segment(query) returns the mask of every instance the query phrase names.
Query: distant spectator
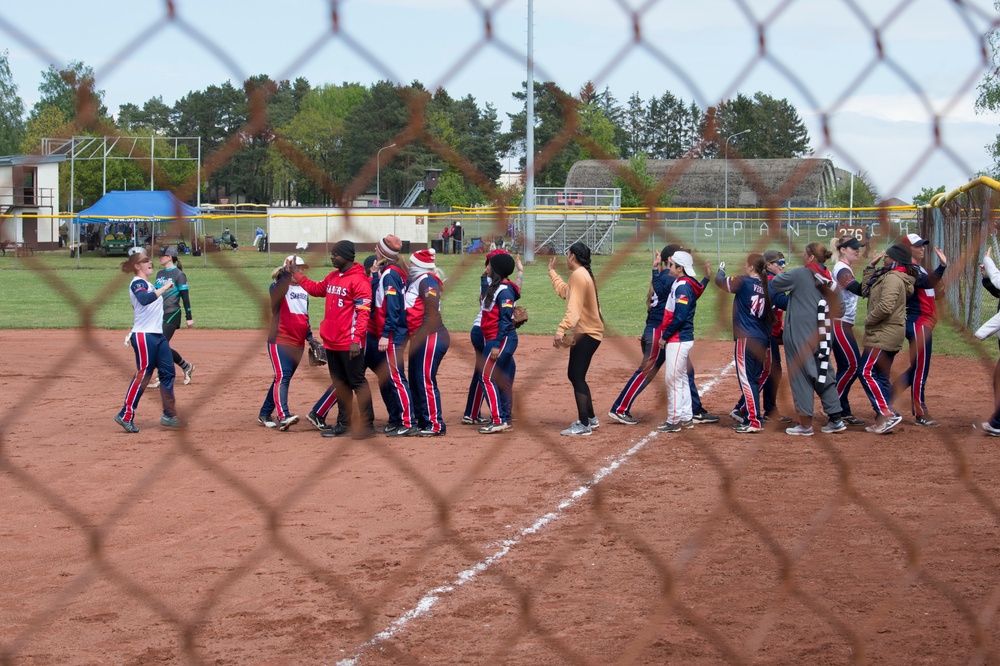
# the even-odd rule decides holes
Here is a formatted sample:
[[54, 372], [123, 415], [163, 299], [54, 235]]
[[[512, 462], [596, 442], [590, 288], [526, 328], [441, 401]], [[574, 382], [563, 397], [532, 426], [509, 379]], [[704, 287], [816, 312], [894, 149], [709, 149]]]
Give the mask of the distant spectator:
[[443, 229], [441, 236], [443, 240], [442, 248], [444, 254], [447, 254], [449, 250], [449, 241], [451, 237], [453, 228], [450, 224]]
[[451, 234], [453, 246], [453, 254], [461, 254], [463, 246], [462, 243], [464, 235], [464, 232], [460, 221], [457, 221], [452, 228], [452, 232]]

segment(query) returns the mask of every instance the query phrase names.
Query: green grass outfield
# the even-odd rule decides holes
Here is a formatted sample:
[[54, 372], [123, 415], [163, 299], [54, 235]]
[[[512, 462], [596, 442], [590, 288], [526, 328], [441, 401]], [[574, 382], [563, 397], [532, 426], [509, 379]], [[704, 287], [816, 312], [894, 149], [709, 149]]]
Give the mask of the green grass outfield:
[[[30, 258], [0, 257], [0, 329], [81, 328], [88, 319], [97, 328], [127, 330], [133, 322], [127, 291], [128, 277], [118, 270], [123, 258], [92, 256], [86, 252], [78, 263], [64, 251], [37, 254]], [[267, 267], [268, 254], [242, 251], [213, 253], [205, 257], [183, 256], [182, 263], [189, 282], [196, 328], [227, 329], [251, 329], [263, 326], [266, 313], [266, 295], [273, 267]], [[645, 299], [650, 278], [651, 253], [644, 249], [630, 253], [594, 257], [594, 271], [599, 281], [599, 292], [608, 335], [640, 336], [645, 322]], [[468, 332], [476, 313], [484, 255], [440, 255], [437, 264], [448, 275], [443, 304], [444, 321], [453, 335]], [[547, 257], [539, 257], [535, 265], [525, 265], [521, 304], [528, 308], [531, 319], [519, 331], [529, 334], [551, 335], [564, 314], [564, 302], [553, 293], [547, 273]], [[731, 339], [731, 299], [711, 284], [697, 304], [696, 334], [701, 339]], [[946, 320], [935, 329], [934, 352], [967, 357], [993, 357], [996, 348], [993, 340], [969, 346]], [[322, 318], [323, 305], [320, 299], [311, 299], [310, 312], [316, 329]], [[743, 254], [723, 254], [730, 274], [742, 264]], [[330, 269], [328, 265], [309, 269], [310, 278], [321, 279]], [[699, 273], [706, 258], [716, 266], [715, 253], [695, 255]], [[566, 279], [565, 258], [557, 257], [557, 269]], [[312, 255], [312, 261], [328, 260], [324, 254]], [[859, 320], [863, 319], [864, 303], [860, 304]], [[273, 263], [283, 257], [272, 255]]]

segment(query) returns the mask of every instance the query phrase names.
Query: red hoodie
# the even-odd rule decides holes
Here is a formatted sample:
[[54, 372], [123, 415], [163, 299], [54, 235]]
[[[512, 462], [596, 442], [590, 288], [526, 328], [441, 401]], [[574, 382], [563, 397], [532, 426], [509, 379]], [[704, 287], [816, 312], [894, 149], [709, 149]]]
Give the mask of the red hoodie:
[[372, 291], [370, 283], [361, 264], [355, 263], [343, 271], [332, 271], [321, 281], [315, 282], [303, 276], [300, 280], [300, 286], [309, 294], [315, 297], [326, 297], [325, 312], [320, 331], [325, 348], [335, 351], [348, 351], [353, 344], [363, 345], [371, 310]]

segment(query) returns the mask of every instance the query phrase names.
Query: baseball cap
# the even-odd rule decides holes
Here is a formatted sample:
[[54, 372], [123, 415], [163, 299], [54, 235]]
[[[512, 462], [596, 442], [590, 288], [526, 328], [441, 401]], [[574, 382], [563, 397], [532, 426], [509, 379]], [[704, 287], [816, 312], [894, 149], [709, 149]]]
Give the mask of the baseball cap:
[[682, 251], [676, 251], [671, 257], [671, 261], [675, 264], [683, 267], [685, 274], [691, 277], [695, 277], [696, 273], [694, 269], [694, 261], [692, 255], [686, 251], [680, 250]]
[[163, 246], [160, 250], [160, 256], [178, 257], [177, 249], [173, 246]]
[[145, 254], [145, 251], [143, 247], [136, 246], [128, 249], [128, 255], [131, 256], [138, 254]]
[[917, 234], [911, 233], [912, 234], [907, 234], [906, 238], [911, 246], [916, 247], [924, 246], [929, 244], [928, 240], [924, 239]]
[[287, 264], [291, 264], [301, 266], [307, 265], [305, 261], [301, 256], [297, 255], [289, 255], [284, 262]]

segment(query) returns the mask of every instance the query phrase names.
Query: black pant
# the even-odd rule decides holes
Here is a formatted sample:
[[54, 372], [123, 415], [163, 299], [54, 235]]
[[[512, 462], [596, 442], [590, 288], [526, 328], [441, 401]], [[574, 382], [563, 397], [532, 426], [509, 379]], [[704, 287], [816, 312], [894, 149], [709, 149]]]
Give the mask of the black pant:
[[[173, 335], [179, 328], [180, 312], [178, 311], [170, 320], [163, 323], [163, 333], [168, 342], [172, 339]], [[172, 347], [171, 348], [172, 357], [175, 364], [183, 368], [185, 362], [182, 356]]]
[[573, 387], [580, 423], [587, 425], [590, 419], [595, 417], [590, 389], [586, 381], [586, 376], [593, 356], [600, 345], [601, 341], [587, 335], [578, 335], [576, 339], [575, 345], [570, 349], [567, 376]]
[[337, 394], [338, 406], [338, 423], [350, 427], [352, 418], [354, 395], [357, 394], [363, 426], [367, 429], [374, 429], [374, 414], [370, 390], [365, 375], [365, 361], [363, 352], [352, 359], [349, 351], [335, 351], [327, 349], [328, 368], [331, 380]]

